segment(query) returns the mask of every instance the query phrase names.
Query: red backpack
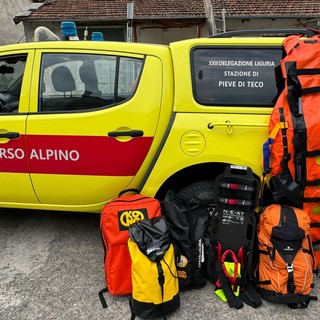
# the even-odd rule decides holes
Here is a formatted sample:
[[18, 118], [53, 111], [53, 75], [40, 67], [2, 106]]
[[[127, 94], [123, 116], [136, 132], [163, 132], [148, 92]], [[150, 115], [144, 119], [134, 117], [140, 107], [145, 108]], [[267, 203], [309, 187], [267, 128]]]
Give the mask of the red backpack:
[[[269, 138], [264, 147], [264, 173], [271, 173], [270, 188], [276, 202], [298, 207], [308, 212], [311, 223], [310, 234], [316, 256], [317, 265], [320, 266], [320, 138], [320, 114], [319, 110], [320, 102], [320, 34], [308, 38], [303, 38], [294, 35], [286, 38], [283, 43], [284, 49], [287, 55], [281, 61], [282, 74], [285, 79], [285, 87], [278, 99], [270, 118], [269, 129]], [[269, 166], [269, 156], [271, 152], [271, 162]]]
[[[104, 266], [106, 284], [106, 288], [100, 291], [99, 295], [103, 306], [107, 306], [103, 297], [103, 293], [107, 291], [112, 295], [121, 295], [130, 294], [132, 291], [131, 268], [131, 260], [128, 248], [128, 241], [129, 237], [128, 230], [130, 225], [140, 220], [161, 216], [161, 211], [160, 202], [156, 199], [139, 194], [137, 190], [129, 189], [121, 192], [118, 197], [112, 200], [103, 207], [100, 223], [101, 234], [105, 253]], [[123, 194], [130, 191], [135, 193], [127, 196]]]

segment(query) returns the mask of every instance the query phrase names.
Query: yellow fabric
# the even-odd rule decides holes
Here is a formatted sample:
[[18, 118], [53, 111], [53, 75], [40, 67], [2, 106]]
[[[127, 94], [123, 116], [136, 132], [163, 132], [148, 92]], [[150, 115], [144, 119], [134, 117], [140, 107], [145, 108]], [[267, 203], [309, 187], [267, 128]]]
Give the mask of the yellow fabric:
[[286, 122], [280, 122], [275, 125], [269, 136], [269, 138], [274, 139], [275, 139], [275, 138], [277, 134], [280, 129], [288, 128], [288, 122], [284, 121]]
[[[174, 250], [172, 243], [165, 254], [164, 259], [160, 262], [163, 270], [165, 279], [164, 288], [164, 298], [162, 298], [161, 288], [158, 281], [158, 273], [157, 264], [151, 261], [142, 253], [140, 251], [136, 243], [135, 243], [129, 239], [128, 244], [130, 254], [132, 262], [132, 298], [138, 301], [149, 303], [159, 304], [163, 302], [170, 301], [174, 296], [178, 294], [179, 288], [178, 277], [174, 257]], [[163, 260], [169, 265], [167, 266]]]
[[226, 296], [225, 295], [222, 289], [219, 289], [215, 290], [215, 293], [222, 301], [227, 302]]

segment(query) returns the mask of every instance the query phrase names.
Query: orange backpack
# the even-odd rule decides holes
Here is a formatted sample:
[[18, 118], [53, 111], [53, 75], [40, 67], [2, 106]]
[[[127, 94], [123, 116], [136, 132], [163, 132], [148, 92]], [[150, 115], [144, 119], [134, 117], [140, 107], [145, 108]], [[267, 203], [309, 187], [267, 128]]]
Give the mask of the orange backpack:
[[261, 215], [257, 229], [258, 231], [259, 261], [256, 271], [257, 284], [261, 297], [269, 301], [286, 304], [294, 308], [300, 307], [304, 308], [308, 306], [309, 301], [317, 298], [309, 295], [313, 286], [313, 278], [315, 270], [315, 260], [309, 235], [310, 226], [308, 213], [300, 209], [276, 204], [267, 207]]
[[[298, 207], [308, 212], [311, 222], [310, 234], [316, 256], [317, 264], [320, 268], [320, 134], [320, 34], [308, 38], [303, 38], [294, 35], [286, 38], [283, 43], [284, 49], [287, 55], [281, 61], [282, 74], [285, 79], [285, 87], [278, 99], [270, 118], [269, 129], [269, 138], [264, 147], [264, 173], [271, 173], [270, 188], [276, 202]], [[268, 163], [271, 152], [271, 164]]]
[[[128, 247], [129, 231], [129, 226], [138, 221], [160, 216], [161, 214], [161, 208], [160, 203], [157, 199], [139, 194], [137, 190], [133, 189], [129, 189], [121, 192], [118, 197], [112, 200], [103, 207], [100, 223], [101, 234], [105, 253], [104, 266], [106, 283], [107, 287], [99, 292], [99, 296], [103, 307], [107, 307], [103, 294], [106, 290], [112, 295], [121, 295], [130, 294], [132, 291], [131, 266], [132, 265]], [[128, 195], [123, 194], [130, 191], [135, 193]]]

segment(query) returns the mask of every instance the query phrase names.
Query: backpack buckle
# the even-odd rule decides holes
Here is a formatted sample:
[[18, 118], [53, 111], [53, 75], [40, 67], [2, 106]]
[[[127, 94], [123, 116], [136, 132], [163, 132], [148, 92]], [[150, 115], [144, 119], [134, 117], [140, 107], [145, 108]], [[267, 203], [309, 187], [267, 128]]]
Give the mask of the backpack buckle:
[[293, 265], [292, 264], [288, 265], [290, 264], [287, 264], [287, 272], [289, 273], [293, 272]]

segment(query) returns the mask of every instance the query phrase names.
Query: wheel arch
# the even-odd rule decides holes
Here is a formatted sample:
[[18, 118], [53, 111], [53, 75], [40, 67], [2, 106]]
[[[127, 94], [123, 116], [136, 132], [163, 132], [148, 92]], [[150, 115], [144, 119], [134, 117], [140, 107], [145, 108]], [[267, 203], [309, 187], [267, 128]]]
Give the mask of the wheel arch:
[[222, 173], [224, 169], [228, 164], [226, 163], [201, 163], [203, 164], [198, 164], [187, 167], [182, 169], [171, 176], [164, 182], [157, 192], [155, 197], [160, 200], [164, 199], [165, 196], [168, 190], [172, 190], [176, 193], [184, 188], [189, 185], [196, 182], [204, 180], [215, 180], [216, 176]]
[[[202, 181], [214, 181], [217, 176], [224, 172], [225, 168], [230, 163], [203, 163], [194, 165], [184, 168], [177, 172], [166, 180], [158, 190], [155, 196], [158, 200], [163, 200], [168, 190], [172, 190], [177, 193], [185, 188], [190, 185]], [[270, 190], [266, 184], [263, 191], [263, 197], [265, 200], [265, 204], [267, 205], [274, 202], [273, 198], [271, 194]], [[254, 173], [254, 175], [258, 181], [260, 181], [260, 177]]]

